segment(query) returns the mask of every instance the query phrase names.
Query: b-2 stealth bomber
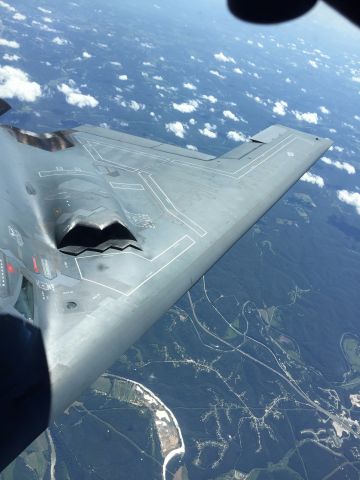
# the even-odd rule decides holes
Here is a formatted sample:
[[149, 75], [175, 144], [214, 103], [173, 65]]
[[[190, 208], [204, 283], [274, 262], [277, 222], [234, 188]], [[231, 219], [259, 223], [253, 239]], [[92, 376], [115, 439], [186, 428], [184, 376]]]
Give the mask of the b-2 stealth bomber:
[[[276, 124], [256, 134], [248, 141], [219, 157], [213, 156], [148, 139], [87, 125], [67, 131], [38, 135], [3, 124], [0, 128], [0, 195], [1, 199], [0, 244], [0, 471], [12, 460], [61, 413], [160, 317], [294, 184], [331, 145], [331, 141]], [[8, 110], [7, 102], [0, 102], [0, 114]]]

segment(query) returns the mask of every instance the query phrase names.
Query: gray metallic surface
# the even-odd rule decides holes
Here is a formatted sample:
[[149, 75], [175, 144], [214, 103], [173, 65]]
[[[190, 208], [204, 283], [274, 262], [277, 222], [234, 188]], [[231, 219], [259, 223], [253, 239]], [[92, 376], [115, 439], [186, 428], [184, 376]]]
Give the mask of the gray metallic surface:
[[[0, 290], [0, 313], [18, 316], [20, 289], [33, 295], [34, 313], [29, 309], [21, 312], [29, 323], [41, 330], [46, 354], [51, 386], [51, 419], [61, 413], [209, 269], [311, 166], [331, 146], [331, 141], [275, 125], [254, 136], [254, 140], [239, 147], [218, 158], [150, 140], [91, 126], [81, 126], [66, 136], [75, 146], [52, 152], [19, 142], [7, 128], [0, 128], [1, 161], [0, 192], [1, 201]], [[124, 227], [124, 238], [109, 240], [96, 250], [78, 247], [71, 254], [60, 251], [60, 243], [73, 228], [84, 226], [103, 230], [115, 223]]]

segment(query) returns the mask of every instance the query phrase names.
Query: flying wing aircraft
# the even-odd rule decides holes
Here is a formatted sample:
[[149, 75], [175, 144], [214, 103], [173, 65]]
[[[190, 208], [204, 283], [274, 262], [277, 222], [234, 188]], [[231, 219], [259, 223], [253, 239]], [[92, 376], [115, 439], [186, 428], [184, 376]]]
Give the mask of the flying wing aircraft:
[[[248, 141], [219, 157], [212, 156], [171, 145], [106, 129], [85, 125], [72, 130], [38, 135], [3, 124], [0, 129], [0, 194], [1, 198], [0, 239], [0, 470], [7, 465], [61, 413], [193, 285], [311, 166], [331, 145], [332, 141], [275, 124], [256, 134]], [[0, 113], [4, 113], [11, 107], [5, 102], [0, 102]]]

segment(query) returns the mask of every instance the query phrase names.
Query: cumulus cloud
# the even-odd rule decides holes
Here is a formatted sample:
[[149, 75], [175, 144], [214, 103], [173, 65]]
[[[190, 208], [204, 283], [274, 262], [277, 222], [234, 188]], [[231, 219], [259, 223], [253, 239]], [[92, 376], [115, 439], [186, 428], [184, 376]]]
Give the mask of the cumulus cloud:
[[351, 80], [357, 83], [360, 83], [360, 76], [352, 76]]
[[205, 124], [203, 129], [199, 129], [200, 134], [201, 134], [210, 138], [215, 138], [217, 137], [216, 128], [217, 128], [216, 125], [208, 123], [205, 123]]
[[125, 74], [121, 75], [119, 75], [118, 78], [119, 80], [124, 81], [128, 80], [128, 76]]
[[337, 192], [337, 196], [339, 200], [345, 203], [354, 207], [359, 215], [360, 215], [360, 193], [356, 192], [351, 192], [347, 190], [338, 190]]
[[14, 55], [6, 54], [8, 53], [4, 54], [2, 58], [5, 60], [10, 61], [17, 61], [21, 58], [19, 56], [15, 54]]
[[12, 18], [15, 20], [22, 21], [26, 20], [27, 17], [24, 15], [18, 12], [16, 12], [13, 16]]
[[121, 67], [121, 63], [117, 61], [110, 61], [110, 64], [114, 66], [118, 66]]
[[218, 52], [220, 53], [215, 53], [214, 56], [215, 59], [221, 62], [230, 63], [236, 63], [233, 57], [227, 56], [222, 52]]
[[299, 179], [302, 181], [304, 181], [318, 186], [321, 188], [323, 188], [325, 184], [324, 180], [321, 176], [313, 174], [309, 172], [307, 172]]
[[206, 128], [200, 129], [199, 130], [200, 134], [201, 134], [210, 138], [215, 138], [217, 137], [217, 133], [205, 127]]
[[0, 67], [0, 98], [17, 98], [22, 101], [34, 102], [37, 98], [41, 96], [41, 88], [38, 83], [30, 81], [28, 74], [20, 69], [9, 66]]
[[227, 138], [236, 142], [243, 142], [247, 141], [247, 139], [245, 135], [242, 132], [238, 131], [231, 131], [227, 132]]
[[64, 83], [57, 87], [58, 90], [65, 95], [65, 101], [71, 105], [77, 106], [80, 108], [89, 107], [93, 108], [97, 106], [99, 102], [94, 97], [90, 95], [82, 94], [80, 90], [75, 87], [73, 82], [71, 82], [71, 85], [67, 85]]
[[185, 82], [187, 83], [183, 83], [183, 87], [190, 90], [197, 90], [197, 87], [191, 83], [189, 82]]
[[356, 171], [355, 167], [347, 162], [334, 161], [327, 157], [322, 157], [321, 160], [328, 165], [331, 165], [341, 170], [343, 170], [347, 172], [349, 174], [354, 174], [357, 172]]
[[153, 76], [153, 79], [157, 81], [163, 81], [163, 77], [158, 75], [154, 75], [156, 76]]
[[216, 97], [212, 95], [202, 95], [201, 98], [205, 100], [209, 101], [209, 102], [214, 104], [215, 103], [218, 101]]
[[277, 114], [278, 115], [282, 116], [286, 115], [286, 109], [288, 106], [287, 102], [280, 100], [281, 101], [276, 101], [273, 107], [273, 112]]
[[64, 38], [62, 38], [58, 36], [54, 37], [52, 41], [53, 43], [61, 46], [66, 45], [70, 42]]
[[165, 126], [165, 127], [167, 131], [176, 134], [174, 135], [180, 138], [184, 138], [186, 131], [184, 124], [183, 124], [179, 121], [175, 121], [177, 122], [167, 123]]
[[92, 57], [92, 55], [86, 51], [85, 50], [82, 54], [82, 56], [84, 59], [88, 59]]
[[330, 111], [324, 106], [320, 106], [319, 109], [321, 112], [321, 113], [326, 114], [330, 114]]
[[223, 110], [223, 116], [236, 122], [240, 121], [239, 120], [239, 119], [234, 113], [229, 110], [225, 110], [224, 112]]
[[235, 67], [233, 70], [234, 72], [238, 74], [242, 74], [244, 73], [239, 67]]
[[16, 12], [16, 9], [7, 3], [1, 0], [0, 1], [0, 7], [4, 8], [9, 11], [12, 12]]
[[[135, 111], [143, 110], [146, 108], [145, 105], [134, 100], [128, 101], [128, 102], [124, 100], [119, 102], [122, 107], [129, 108]], [[117, 97], [116, 99], [118, 99]]]
[[2, 38], [0, 38], [0, 46], [3, 46], [16, 49], [20, 47], [19, 43], [17, 41], [9, 40]]
[[198, 148], [196, 146], [189, 144], [185, 146], [187, 147], [186, 148], [193, 151], [198, 151]]
[[292, 112], [298, 121], [304, 121], [313, 124], [317, 124], [318, 122], [318, 116], [316, 112], [310, 113], [312, 112], [304, 112], [294, 111]]
[[172, 105], [174, 109], [183, 113], [191, 113], [195, 111], [198, 107], [198, 102], [195, 100], [190, 100], [188, 103], [184, 102], [180, 104], [174, 103]]
[[210, 70], [210, 73], [213, 75], [219, 77], [217, 78], [225, 79], [226, 77], [218, 72], [219, 71], [214, 70]]
[[318, 64], [315, 62], [317, 61], [311, 60], [308, 61], [309, 65], [311, 65], [313, 68], [317, 69], [318, 68]]

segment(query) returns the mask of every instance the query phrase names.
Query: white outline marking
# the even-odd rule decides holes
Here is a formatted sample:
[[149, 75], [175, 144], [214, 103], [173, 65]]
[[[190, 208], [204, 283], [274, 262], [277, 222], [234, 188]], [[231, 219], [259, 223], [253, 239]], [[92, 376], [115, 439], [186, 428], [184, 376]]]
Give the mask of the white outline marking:
[[[208, 232], [182, 212], [179, 211], [166, 194], [161, 188], [152, 176], [152, 174], [144, 172], [139, 172], [139, 175], [146, 184], [150, 189], [154, 195], [169, 214], [176, 218], [201, 237], [204, 237]], [[160, 195], [164, 197], [165, 201], [164, 202], [149, 183], [145, 177], [144, 179], [144, 175], [147, 175], [158, 191]], [[170, 206], [178, 215], [175, 214], [166, 204], [167, 202]]]
[[128, 190], [132, 190], [141, 191], [145, 190], [143, 185], [141, 184], [132, 184], [113, 182], [109, 182], [111, 187], [114, 189]]
[[[197, 243], [190, 236], [186, 234], [171, 245], [162, 252], [153, 258], [149, 259], [131, 251], [126, 251], [113, 253], [103, 254], [96, 254], [84, 256], [75, 257], [75, 262], [77, 266], [81, 279], [88, 282], [93, 283], [128, 297], [131, 295], [142, 286], [168, 266], [174, 261], [195, 245]], [[141, 258], [146, 261], [151, 263], [160, 257], [165, 253], [184, 240], [187, 237], [192, 243], [189, 245], [164, 265], [154, 272], [149, 275], [148, 277], [127, 293], [121, 291], [117, 289], [86, 278], [82, 274], [78, 261], [85, 258], [96, 257], [114, 256], [125, 255], [133, 255]]]

